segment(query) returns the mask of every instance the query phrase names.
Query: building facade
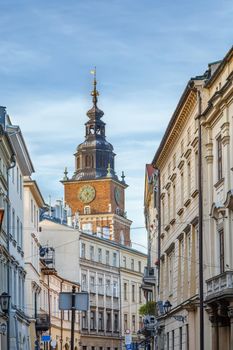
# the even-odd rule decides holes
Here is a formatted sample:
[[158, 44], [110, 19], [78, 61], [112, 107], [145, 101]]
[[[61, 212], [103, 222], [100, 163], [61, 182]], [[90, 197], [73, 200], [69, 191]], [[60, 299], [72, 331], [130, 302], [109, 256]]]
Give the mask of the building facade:
[[23, 244], [24, 248], [26, 277], [25, 282], [25, 309], [30, 321], [30, 345], [32, 349], [35, 347], [35, 342], [37, 338], [36, 329], [36, 320], [37, 320], [40, 307], [40, 295], [41, 291], [40, 276], [40, 257], [39, 253], [40, 249], [39, 216], [40, 211], [45, 205], [43, 197], [35, 180], [33, 180], [29, 177], [24, 177], [23, 181], [24, 193], [24, 231]]
[[9, 250], [11, 257], [11, 262], [9, 268], [9, 279], [11, 300], [10, 321], [10, 349], [15, 349], [19, 350], [24, 349], [29, 349], [30, 338], [29, 329], [30, 322], [25, 307], [25, 284], [26, 272], [24, 262], [25, 253], [24, 250], [24, 229], [23, 225], [24, 221], [24, 202], [23, 179], [24, 176], [30, 176], [34, 170], [20, 127], [12, 125], [9, 117], [7, 115], [6, 125], [6, 129], [15, 151], [15, 163], [9, 172], [9, 177], [8, 181], [9, 185], [9, 233], [10, 239], [9, 246]]
[[[155, 210], [158, 214], [158, 235], [159, 243], [158, 256], [159, 264], [157, 304], [158, 308], [156, 331], [156, 346], [160, 349], [199, 349], [200, 344], [199, 263], [200, 246], [199, 228], [202, 227], [203, 258], [204, 298], [204, 349], [231, 349], [233, 344], [231, 334], [231, 309], [232, 291], [231, 282], [232, 259], [230, 234], [231, 230], [232, 194], [232, 138], [232, 62], [233, 50], [231, 49], [223, 60], [209, 64], [207, 71], [202, 75], [191, 79], [187, 85], [166, 130], [152, 163], [159, 173], [159, 198]], [[199, 222], [200, 207], [198, 202], [200, 185], [202, 186], [203, 221]], [[200, 160], [198, 145], [201, 136], [202, 156]], [[170, 304], [170, 310], [165, 310], [164, 305], [167, 300]], [[202, 172], [202, 180], [199, 184], [199, 168]], [[148, 205], [146, 213], [150, 210]], [[199, 130], [199, 120], [201, 125]]]
[[233, 286], [232, 282], [233, 270], [233, 244], [232, 240], [233, 222], [233, 142], [233, 47], [222, 61], [216, 62], [214, 66], [214, 71], [210, 78], [205, 85], [205, 89], [208, 95], [208, 104], [203, 106], [203, 126], [206, 141], [205, 146], [206, 155], [205, 160], [206, 179], [204, 188], [207, 206], [206, 215], [204, 219], [205, 234], [208, 242], [208, 249], [203, 253], [208, 255], [208, 266], [205, 271], [206, 289], [206, 310], [209, 316], [211, 331], [211, 339], [212, 349], [216, 350], [223, 349], [229, 350], [233, 348]]
[[[9, 251], [9, 233], [8, 198], [9, 187], [8, 178], [8, 170], [14, 163], [14, 150], [11, 142], [8, 135], [5, 130], [5, 125], [6, 111], [4, 107], [0, 107], [0, 116], [1, 120], [0, 125], [0, 188], [0, 207], [3, 213], [3, 221], [1, 225], [0, 232], [0, 296], [2, 293], [6, 293], [10, 294], [9, 285], [9, 280], [8, 269], [11, 259]], [[9, 331], [9, 323], [7, 323], [8, 319], [7, 315], [0, 309], [0, 349], [2, 350], [7, 348], [7, 335]], [[4, 326], [6, 326], [6, 330], [4, 330]]]

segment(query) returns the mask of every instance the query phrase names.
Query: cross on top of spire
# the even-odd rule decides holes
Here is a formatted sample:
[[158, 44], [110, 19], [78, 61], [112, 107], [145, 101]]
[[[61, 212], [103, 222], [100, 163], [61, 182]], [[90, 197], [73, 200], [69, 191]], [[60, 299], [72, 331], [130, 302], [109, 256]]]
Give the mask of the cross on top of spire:
[[94, 70], [91, 71], [91, 75], [92, 73], [94, 77], [93, 80], [93, 84], [94, 88], [92, 92], [91, 91], [91, 95], [93, 98], [93, 103], [96, 108], [98, 100], [99, 93], [97, 89], [96, 88], [97, 83], [96, 76], [96, 68], [95, 66]]

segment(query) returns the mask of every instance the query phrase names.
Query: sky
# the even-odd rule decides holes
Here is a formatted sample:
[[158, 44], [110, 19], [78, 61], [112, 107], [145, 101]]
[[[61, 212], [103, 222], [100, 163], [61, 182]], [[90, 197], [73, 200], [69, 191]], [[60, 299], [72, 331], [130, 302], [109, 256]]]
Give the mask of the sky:
[[119, 176], [124, 169], [129, 187], [126, 191], [126, 208], [129, 218], [133, 220], [131, 238], [135, 248], [145, 251], [147, 245], [143, 209], [145, 164], [151, 162], [171, 116], [187, 82], [191, 77], [202, 74], [208, 67], [208, 63], [222, 59], [233, 44], [233, 0], [175, 0], [32, 0], [8, 1], [0, 0], [0, 105], [6, 106], [13, 123], [21, 127], [36, 171], [32, 178], [37, 180], [46, 202], [51, 194], [52, 201], [63, 197], [63, 185], [59, 182], [63, 176], [64, 168], [68, 167], [68, 176], [72, 176], [74, 169], [74, 159], [73, 155], [78, 144], [84, 141], [84, 124], [87, 120], [86, 112], [92, 106], [90, 94], [92, 81], [90, 70], [97, 66], [98, 89], [100, 93], [98, 105], [105, 113], [107, 140], [113, 144], [116, 155], [116, 170]]

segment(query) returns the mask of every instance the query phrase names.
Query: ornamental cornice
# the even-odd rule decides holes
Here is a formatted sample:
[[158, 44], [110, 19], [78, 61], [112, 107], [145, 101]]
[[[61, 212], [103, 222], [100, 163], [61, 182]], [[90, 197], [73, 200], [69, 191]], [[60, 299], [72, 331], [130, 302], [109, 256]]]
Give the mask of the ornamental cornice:
[[157, 163], [160, 168], [166, 161], [166, 159], [169, 153], [173, 146], [177, 141], [180, 137], [180, 135], [185, 126], [187, 120], [189, 119], [193, 109], [196, 103], [196, 93], [193, 91], [191, 91], [184, 104], [174, 123], [162, 149], [158, 159]]

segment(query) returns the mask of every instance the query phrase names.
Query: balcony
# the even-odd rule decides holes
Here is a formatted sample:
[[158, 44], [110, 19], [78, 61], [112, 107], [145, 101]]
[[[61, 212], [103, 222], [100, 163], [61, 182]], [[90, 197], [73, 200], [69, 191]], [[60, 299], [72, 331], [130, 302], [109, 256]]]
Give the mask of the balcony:
[[143, 281], [143, 285], [155, 286], [156, 282], [156, 268], [152, 267], [145, 267], [144, 270]]
[[43, 332], [49, 330], [50, 326], [50, 320], [49, 315], [44, 313], [45, 314], [38, 314], [36, 320], [36, 331], [41, 332]]
[[229, 297], [233, 298], [233, 271], [227, 271], [223, 273], [218, 275], [211, 278], [206, 281], [207, 287], [207, 292], [206, 301], [208, 302], [213, 300], [217, 300], [224, 299]]

